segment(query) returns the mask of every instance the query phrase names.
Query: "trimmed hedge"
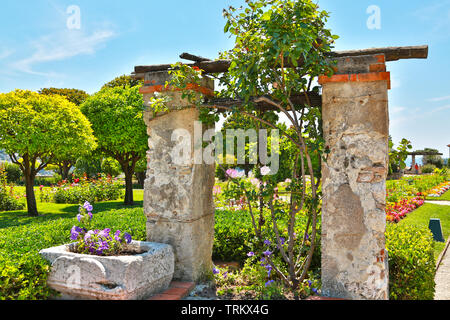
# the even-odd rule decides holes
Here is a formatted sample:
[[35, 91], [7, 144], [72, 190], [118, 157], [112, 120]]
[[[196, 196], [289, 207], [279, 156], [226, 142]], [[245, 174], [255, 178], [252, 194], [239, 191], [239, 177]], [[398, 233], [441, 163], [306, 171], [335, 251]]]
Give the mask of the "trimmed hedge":
[[435, 283], [434, 281], [435, 271], [435, 260], [433, 250], [434, 243], [432, 234], [428, 229], [415, 226], [400, 224], [388, 224], [386, 230], [386, 246], [389, 257], [389, 285], [390, 299], [395, 300], [434, 300]]
[[[49, 268], [49, 264], [37, 253], [42, 249], [70, 242], [70, 228], [77, 223], [76, 218], [70, 219], [61, 219], [33, 223], [26, 225], [1, 229], [0, 236], [0, 300], [30, 299], [47, 299], [53, 293], [46, 284]], [[145, 219], [141, 208], [131, 208], [129, 209], [120, 209], [97, 213], [94, 222], [93, 228], [102, 229], [106, 228], [119, 229], [130, 233], [134, 240], [146, 240]]]

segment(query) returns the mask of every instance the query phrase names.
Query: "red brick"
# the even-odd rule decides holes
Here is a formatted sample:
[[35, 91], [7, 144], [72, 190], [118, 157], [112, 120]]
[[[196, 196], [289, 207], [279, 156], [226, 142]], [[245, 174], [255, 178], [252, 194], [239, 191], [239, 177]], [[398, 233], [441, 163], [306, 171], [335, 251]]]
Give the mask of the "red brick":
[[378, 64], [373, 64], [369, 66], [370, 73], [371, 72], [386, 72], [386, 65], [382, 63]]
[[195, 283], [193, 282], [187, 282], [173, 281], [170, 285], [171, 288], [184, 288], [190, 290], [191, 290], [195, 287]]

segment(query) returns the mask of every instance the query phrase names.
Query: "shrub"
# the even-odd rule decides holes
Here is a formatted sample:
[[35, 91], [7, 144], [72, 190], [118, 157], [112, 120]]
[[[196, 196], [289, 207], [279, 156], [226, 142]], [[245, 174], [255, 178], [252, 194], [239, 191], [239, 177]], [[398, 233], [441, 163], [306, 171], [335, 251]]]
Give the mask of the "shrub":
[[[70, 231], [76, 219], [70, 218], [37, 222], [41, 219], [36, 218], [36, 223], [20, 226], [16, 226], [2, 229], [0, 236], [0, 300], [5, 299], [9, 300], [18, 299], [46, 299], [54, 293], [46, 284], [49, 268], [49, 264], [39, 256], [39, 251], [46, 248], [71, 242], [70, 237]], [[145, 218], [141, 208], [132, 208], [113, 210], [95, 214], [96, 218], [93, 228], [104, 229], [108, 227], [125, 231], [131, 234], [134, 239], [143, 241], [146, 237], [145, 224]]]
[[433, 173], [434, 171], [437, 167], [433, 164], [427, 164], [422, 167], [422, 173]]
[[19, 210], [24, 208], [25, 204], [19, 201], [14, 195], [12, 187], [11, 186], [10, 191], [7, 190], [7, 186], [6, 183], [7, 179], [5, 170], [4, 170], [0, 168], [0, 211], [6, 211]]
[[427, 229], [414, 226], [399, 224], [388, 224], [386, 230], [386, 246], [389, 257], [389, 283], [390, 299], [397, 300], [432, 300], [434, 297], [434, 290], [435, 260], [433, 252], [433, 238], [431, 232]]
[[17, 164], [9, 163], [8, 162], [1, 165], [5, 171], [6, 175], [6, 179], [8, 183], [20, 183], [23, 176], [22, 172]]
[[93, 202], [116, 200], [123, 196], [123, 191], [121, 183], [115, 179], [101, 177], [96, 180], [90, 180], [86, 178], [79, 179], [75, 179], [73, 183], [63, 182], [53, 190], [54, 193], [53, 198], [54, 202], [59, 203], [81, 204], [86, 201], [94, 203]]

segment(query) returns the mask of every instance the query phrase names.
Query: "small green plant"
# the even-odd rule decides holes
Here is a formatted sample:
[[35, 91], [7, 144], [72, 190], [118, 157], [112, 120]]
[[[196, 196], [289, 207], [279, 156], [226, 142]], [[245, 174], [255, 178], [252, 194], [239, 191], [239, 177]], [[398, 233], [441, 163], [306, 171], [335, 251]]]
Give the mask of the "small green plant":
[[435, 269], [435, 260], [433, 252], [433, 238], [431, 233], [428, 229], [419, 227], [401, 224], [388, 224], [386, 231], [386, 246], [388, 253], [389, 261], [389, 281], [390, 299], [395, 300], [433, 300], [435, 285], [434, 281]]
[[427, 164], [422, 167], [422, 173], [433, 173], [437, 167], [433, 164]]
[[7, 177], [6, 173], [4, 169], [0, 168], [0, 211], [6, 211], [19, 210], [24, 208], [25, 204], [19, 201], [15, 195], [14, 194], [12, 186], [8, 191], [7, 182]]

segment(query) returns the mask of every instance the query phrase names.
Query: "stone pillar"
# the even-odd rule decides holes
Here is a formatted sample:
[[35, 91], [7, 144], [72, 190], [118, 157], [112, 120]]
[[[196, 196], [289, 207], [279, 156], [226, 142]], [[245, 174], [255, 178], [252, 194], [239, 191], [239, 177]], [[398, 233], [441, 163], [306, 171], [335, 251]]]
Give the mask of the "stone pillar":
[[415, 170], [415, 169], [414, 167], [416, 163], [415, 159], [415, 155], [412, 155], [412, 162], [411, 171]]
[[[196, 133], [201, 139], [203, 132], [207, 129], [203, 124], [203, 130], [195, 132], [199, 128], [194, 123], [199, 120], [199, 111], [180, 96], [182, 92], [163, 87], [165, 83], [169, 78], [168, 72], [152, 72], [145, 75], [145, 85], [141, 88], [147, 108], [144, 113], [144, 117], [149, 137], [149, 150], [147, 154], [147, 169], [144, 187], [144, 212], [147, 218], [147, 241], [172, 244], [175, 255], [175, 268], [174, 279], [198, 282], [210, 273], [212, 269], [212, 250], [214, 235], [214, 206], [212, 190], [214, 184], [215, 166], [202, 163], [194, 163], [194, 137]], [[191, 157], [188, 163], [180, 163], [175, 161], [176, 145], [179, 141], [173, 138], [174, 131], [182, 129], [188, 134], [190, 141]], [[154, 93], [163, 91], [172, 98], [167, 105], [169, 112], [154, 114], [152, 110], [148, 108], [149, 102]], [[213, 94], [214, 82], [209, 79], [204, 79], [202, 86], [189, 85], [189, 88], [203, 94]]]
[[318, 79], [323, 88], [323, 129], [326, 146], [330, 149], [327, 161], [323, 163], [322, 170], [323, 181], [322, 234], [322, 295], [330, 297], [352, 299], [388, 299], [388, 276], [387, 253], [385, 249], [385, 233], [386, 220], [385, 216], [386, 190], [385, 182], [388, 170], [388, 138], [389, 134], [388, 103], [388, 90], [390, 86], [390, 74], [386, 71], [384, 55], [371, 55], [369, 56], [346, 57], [337, 59], [337, 73], [331, 77], [323, 76]]

